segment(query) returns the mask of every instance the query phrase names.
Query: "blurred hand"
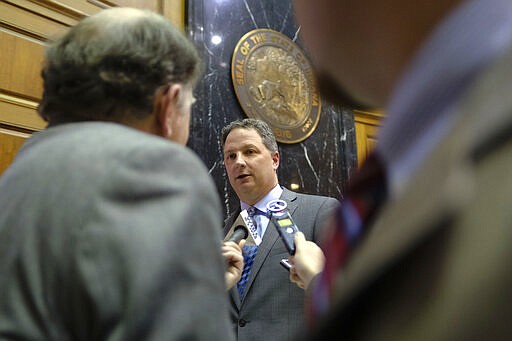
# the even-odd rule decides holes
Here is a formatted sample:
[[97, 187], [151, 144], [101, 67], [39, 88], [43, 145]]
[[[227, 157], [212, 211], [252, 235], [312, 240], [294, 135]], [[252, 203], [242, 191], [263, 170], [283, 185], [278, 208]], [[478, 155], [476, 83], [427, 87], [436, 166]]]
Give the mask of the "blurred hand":
[[222, 248], [222, 254], [225, 260], [227, 267], [225, 274], [226, 291], [231, 288], [240, 280], [244, 264], [243, 259], [242, 249], [245, 244], [246, 240], [244, 239], [238, 244], [232, 241], [224, 242]]
[[312, 279], [323, 270], [325, 262], [325, 257], [319, 246], [313, 242], [305, 240], [304, 234], [301, 232], [297, 232], [294, 238], [296, 250], [294, 256], [290, 256], [289, 259], [292, 266], [290, 270], [290, 278], [291, 282], [295, 283], [301, 288], [306, 290], [308, 287]]

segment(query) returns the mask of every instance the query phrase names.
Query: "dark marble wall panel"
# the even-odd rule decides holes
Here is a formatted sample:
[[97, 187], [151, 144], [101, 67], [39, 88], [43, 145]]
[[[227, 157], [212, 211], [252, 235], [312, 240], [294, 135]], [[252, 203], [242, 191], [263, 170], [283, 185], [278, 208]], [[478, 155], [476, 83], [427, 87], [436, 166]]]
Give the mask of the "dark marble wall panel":
[[[225, 215], [230, 214], [238, 205], [238, 200], [229, 184], [223, 163], [220, 133], [222, 127], [234, 120], [246, 117], [237, 100], [232, 84], [230, 70], [232, 54], [237, 43], [245, 33], [258, 28], [268, 28], [281, 32], [302, 47], [298, 34], [300, 30], [294, 22], [291, 2], [287, 0], [194, 0], [188, 2], [188, 23], [189, 33], [203, 54], [205, 62], [204, 77], [196, 88], [195, 95], [198, 100], [194, 107], [189, 146], [199, 154], [206, 164], [217, 185], [219, 193], [225, 205]], [[357, 163], [353, 114], [351, 110], [333, 106], [323, 102], [320, 121], [314, 133], [301, 143], [291, 144], [280, 144], [281, 164], [278, 172], [280, 183], [288, 188], [294, 183], [299, 185], [296, 191], [306, 193], [327, 195], [339, 198], [342, 197], [349, 175]]]

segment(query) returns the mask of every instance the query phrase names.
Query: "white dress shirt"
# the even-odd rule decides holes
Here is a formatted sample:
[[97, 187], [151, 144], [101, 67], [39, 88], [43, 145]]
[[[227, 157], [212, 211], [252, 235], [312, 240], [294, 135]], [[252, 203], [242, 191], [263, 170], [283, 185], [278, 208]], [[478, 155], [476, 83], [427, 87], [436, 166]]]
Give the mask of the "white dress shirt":
[[[256, 222], [258, 234], [262, 239], [269, 223], [268, 217], [266, 216], [267, 210], [266, 206], [268, 202], [278, 199], [281, 197], [283, 190], [278, 183], [270, 192], [253, 206], [265, 214], [258, 214], [253, 217]], [[247, 209], [252, 206], [240, 200], [241, 210]]]

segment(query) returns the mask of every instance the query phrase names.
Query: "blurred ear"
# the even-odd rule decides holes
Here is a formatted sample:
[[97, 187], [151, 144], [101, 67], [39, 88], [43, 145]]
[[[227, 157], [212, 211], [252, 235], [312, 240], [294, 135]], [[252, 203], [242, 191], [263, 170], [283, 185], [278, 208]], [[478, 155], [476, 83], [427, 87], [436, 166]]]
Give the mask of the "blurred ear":
[[278, 153], [277, 151], [273, 153], [272, 157], [274, 170], [277, 170], [279, 166], [279, 151]]
[[179, 115], [179, 101], [182, 90], [182, 84], [173, 84], [168, 87], [160, 96], [158, 104], [156, 107], [157, 112], [156, 113], [161, 132], [161, 136], [169, 139], [172, 135], [172, 123], [174, 119], [175, 121], [177, 115]]

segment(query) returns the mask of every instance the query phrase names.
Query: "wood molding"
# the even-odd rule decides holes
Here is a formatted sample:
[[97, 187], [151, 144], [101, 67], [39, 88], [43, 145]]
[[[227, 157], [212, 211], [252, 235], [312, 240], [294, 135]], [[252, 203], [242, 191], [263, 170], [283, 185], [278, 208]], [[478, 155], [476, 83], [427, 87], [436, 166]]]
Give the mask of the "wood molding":
[[0, 91], [0, 123], [7, 126], [36, 131], [43, 129], [47, 124], [37, 113], [38, 101], [23, 98], [19, 96], [13, 96]]
[[52, 14], [52, 12], [44, 7], [32, 3], [27, 1], [23, 2], [23, 6], [16, 1], [0, 2], [0, 29], [4, 32], [9, 33], [23, 39], [28, 40], [42, 44], [59, 34], [63, 32], [69, 27], [75, 24], [76, 20], [61, 14]]
[[358, 160], [359, 167], [363, 162], [367, 156], [375, 147], [377, 143], [377, 139], [378, 131], [381, 125], [381, 121], [384, 119], [385, 115], [382, 111], [378, 110], [370, 112], [371, 111], [354, 110], [354, 116], [356, 135], [356, 141]]
[[10, 129], [5, 129], [0, 126], [0, 155], [2, 156], [0, 159], [0, 175], [7, 169], [14, 159], [18, 151], [21, 147], [24, 142], [29, 136], [29, 134], [22, 132], [15, 131]]
[[83, 18], [110, 7], [121, 6], [142, 8], [158, 12], [165, 16], [175, 25], [184, 32], [186, 23], [185, 12], [185, 0], [0, 0], [0, 47], [2, 51], [0, 55], [0, 174], [6, 169], [25, 139], [29, 137], [31, 133], [44, 129], [47, 124], [37, 113], [37, 107], [42, 95], [42, 80], [40, 76], [44, 55], [44, 47], [48, 41], [52, 41], [65, 32]]

